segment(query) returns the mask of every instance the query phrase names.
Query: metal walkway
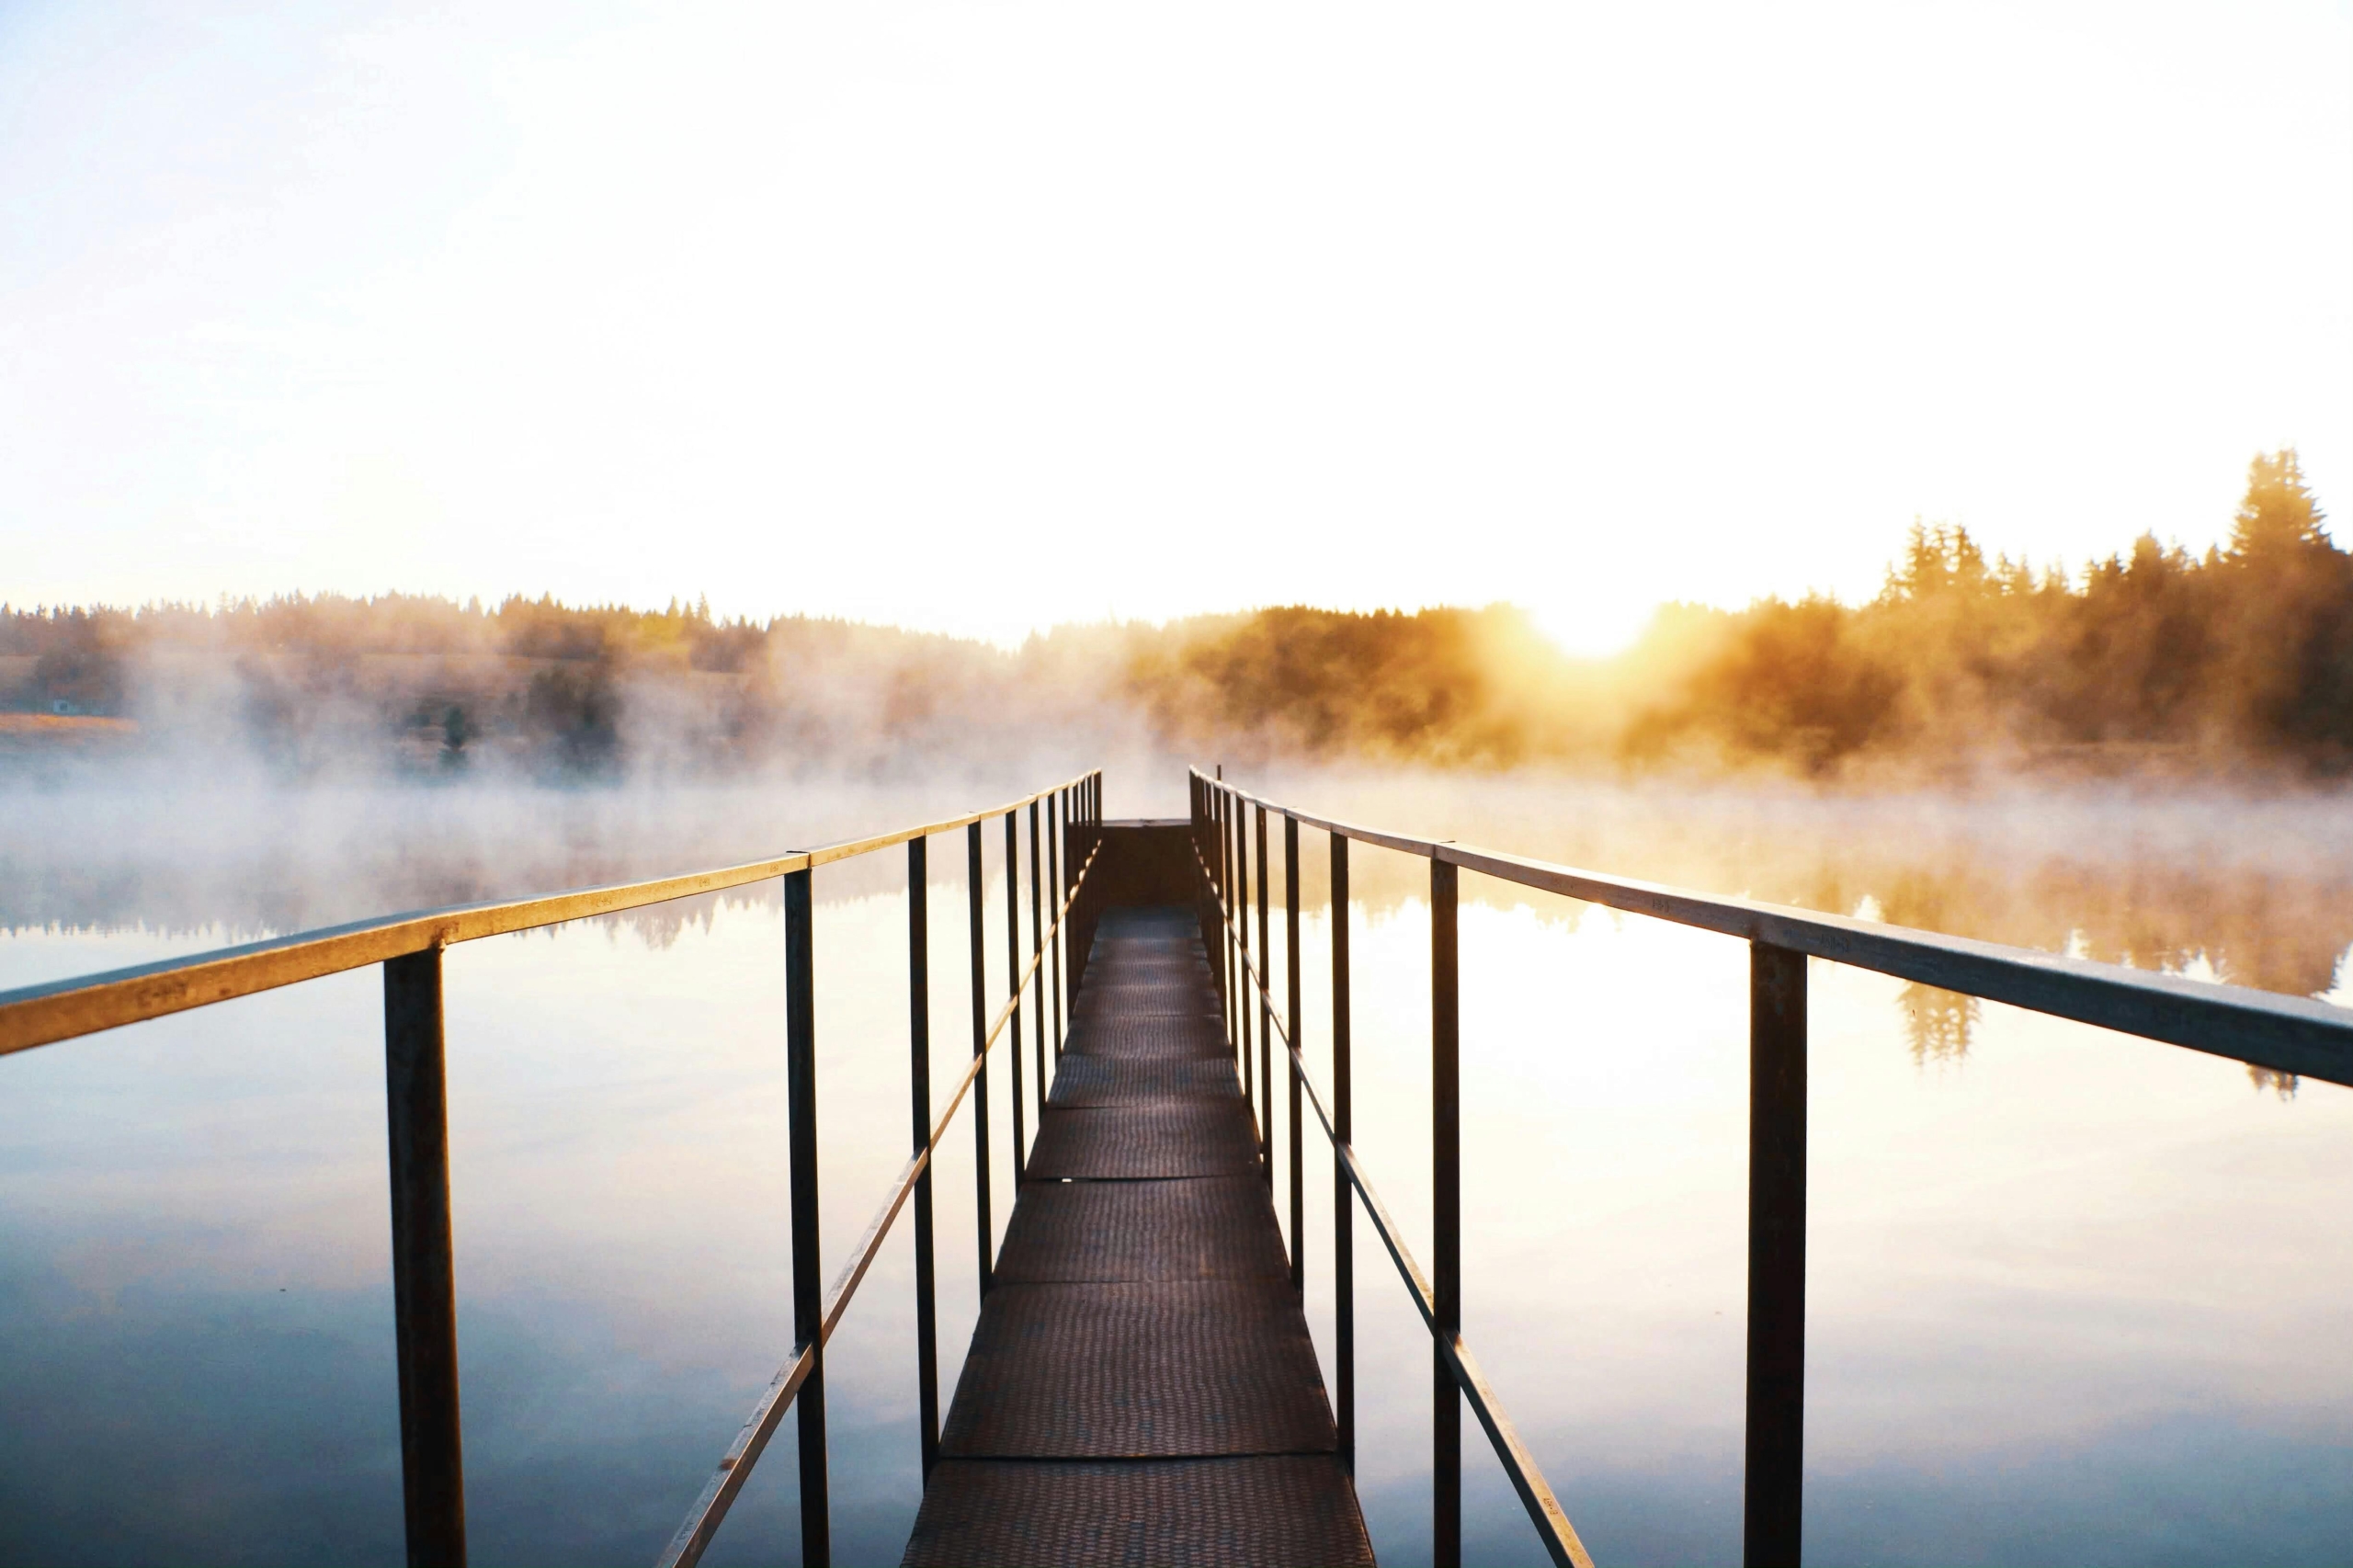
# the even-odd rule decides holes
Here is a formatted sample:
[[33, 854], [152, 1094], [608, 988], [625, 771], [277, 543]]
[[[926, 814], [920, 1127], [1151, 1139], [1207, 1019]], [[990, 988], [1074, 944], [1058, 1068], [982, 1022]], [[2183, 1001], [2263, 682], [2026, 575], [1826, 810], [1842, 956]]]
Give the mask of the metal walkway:
[[1105, 911], [1075, 999], [1068, 1039], [940, 1441], [940, 1454], [904, 1559], [906, 1564], [1370, 1564], [1373, 1559], [1286, 1257], [1193, 910], [1116, 908]]

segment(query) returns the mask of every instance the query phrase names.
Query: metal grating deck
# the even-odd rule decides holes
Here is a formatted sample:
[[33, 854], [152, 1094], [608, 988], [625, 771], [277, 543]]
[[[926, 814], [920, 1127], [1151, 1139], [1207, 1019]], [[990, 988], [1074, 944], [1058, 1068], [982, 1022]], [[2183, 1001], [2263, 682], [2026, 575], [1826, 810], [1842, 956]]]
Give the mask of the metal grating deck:
[[906, 1564], [1370, 1564], [1373, 1560], [1350, 1479], [1337, 1459], [1332, 1416], [1288, 1268], [1195, 924], [1188, 910], [1110, 910], [1104, 915], [1007, 1235], [942, 1433], [941, 1452], [904, 1556]]
[[1371, 1564], [1373, 1561], [1350, 1480], [1334, 1457], [1289, 1455], [1169, 1461], [1037, 1463], [988, 1460], [946, 1460], [936, 1471], [904, 1561], [946, 1568], [1014, 1563], [1120, 1565], [1124, 1568], [1226, 1568], [1233, 1564]]
[[1152, 1282], [1168, 1280], [1289, 1277], [1287, 1258], [1262, 1181], [1254, 1174], [1233, 1176], [1174, 1180], [1041, 1181], [1031, 1184], [1012, 1218], [995, 1276], [1000, 1284]]

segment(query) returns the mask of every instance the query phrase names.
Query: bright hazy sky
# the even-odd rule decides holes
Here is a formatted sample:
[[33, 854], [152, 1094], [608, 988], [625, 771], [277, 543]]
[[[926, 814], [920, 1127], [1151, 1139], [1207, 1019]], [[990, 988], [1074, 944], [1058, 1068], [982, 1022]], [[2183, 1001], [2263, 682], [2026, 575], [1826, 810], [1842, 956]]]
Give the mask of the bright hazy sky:
[[659, 603], [704, 592], [721, 613], [827, 612], [1013, 639], [1051, 621], [1302, 601], [1347, 607], [1519, 600], [1576, 648], [1620, 643], [1658, 599], [1869, 592], [1914, 516], [1966, 523], [1990, 547], [2080, 564], [2148, 528], [2199, 548], [2222, 535], [2253, 451], [2291, 442], [2345, 534], [2353, 522], [2353, 6], [2325, 4], [1585, 5], [0, 5], [0, 598], [119, 602], [337, 588]]

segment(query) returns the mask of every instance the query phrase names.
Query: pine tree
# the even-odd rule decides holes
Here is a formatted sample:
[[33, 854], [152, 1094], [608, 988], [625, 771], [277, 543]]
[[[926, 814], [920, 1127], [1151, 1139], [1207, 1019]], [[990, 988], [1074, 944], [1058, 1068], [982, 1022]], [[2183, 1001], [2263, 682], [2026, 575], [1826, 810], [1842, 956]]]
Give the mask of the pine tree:
[[2297, 452], [2290, 447], [2276, 453], [2257, 454], [2249, 466], [2247, 492], [2235, 517], [2229, 557], [2242, 562], [2261, 563], [2332, 548], [2322, 513], [2302, 475]]

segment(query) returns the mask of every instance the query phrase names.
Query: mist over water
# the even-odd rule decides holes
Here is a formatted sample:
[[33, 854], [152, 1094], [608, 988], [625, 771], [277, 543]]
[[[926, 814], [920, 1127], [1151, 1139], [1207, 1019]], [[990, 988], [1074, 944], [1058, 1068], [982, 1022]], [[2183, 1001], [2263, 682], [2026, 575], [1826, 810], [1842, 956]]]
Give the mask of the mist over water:
[[[368, 776], [312, 784], [193, 767], [182, 778], [160, 771], [78, 777], [67, 787], [0, 787], [0, 930], [105, 934], [142, 931], [170, 938], [209, 931], [242, 939], [307, 929], [391, 913], [646, 878], [748, 861], [906, 824], [961, 814], [1074, 774], [1081, 765], [1044, 752], [1031, 765], [859, 778], [836, 772], [707, 781], [546, 786], [514, 777], [423, 784]], [[679, 909], [659, 906], [612, 917], [629, 927], [659, 933], [683, 916]], [[847, 887], [862, 887], [881, 874], [861, 860], [836, 869]], [[736, 896], [774, 901], [774, 889], [748, 888]]]
[[[2353, 1251], [2335, 1216], [2353, 1185], [2353, 1094], [1819, 963], [1814, 966], [1808, 1554], [1823, 1562], [2338, 1562], [2353, 1524]], [[17, 1415], [0, 1443], [0, 1557], [53, 1562], [400, 1559], [378, 977], [363, 971], [0, 1061], [12, 1115], [0, 1147], [0, 1381]], [[789, 1342], [780, 907], [767, 885], [449, 950], [451, 1121], [471, 1521], [483, 1561], [633, 1562], [655, 1554]], [[1745, 961], [1740, 944], [1471, 878], [1462, 879], [1468, 1334], [1597, 1558], [1631, 1562], [1737, 1557], [1745, 1121]], [[2353, 813], [2338, 795], [2045, 786], [1841, 793], [1776, 785], [1229, 767], [1244, 785], [1322, 813], [1657, 880], [2310, 994], [2333, 992], [2353, 937]], [[724, 864], [1002, 800], [1076, 769], [1047, 757], [969, 774], [598, 785], [210, 782], [158, 775], [0, 792], [0, 988], [381, 913]], [[895, 851], [816, 873], [824, 1252], [837, 1263], [904, 1153], [906, 861]], [[1417, 1247], [1427, 1241], [1427, 864], [1358, 846], [1352, 856], [1359, 1150]], [[837, 1549], [847, 1562], [895, 1558], [915, 1506], [911, 1254], [898, 1234], [862, 1290], [830, 1355]], [[1383, 1562], [1427, 1554], [1427, 1341], [1363, 1224], [1358, 1226], [1363, 1500]], [[933, 1083], [969, 1054], [962, 845], [932, 851]], [[975, 1306], [969, 1121], [938, 1165], [943, 1375], [960, 1362]], [[713, 1562], [790, 1560], [797, 1544], [788, 1423], [722, 1533]], [[1328, 871], [1322, 835], [1306, 832], [1301, 874], [1307, 1055], [1328, 1085]], [[1477, 1561], [1540, 1560], [1476, 1437], [1469, 1517]], [[1310, 1132], [1309, 1316], [1332, 1377], [1329, 1169]], [[1141, 756], [1111, 763], [1110, 815], [1180, 813], [1182, 764]], [[983, 833], [989, 984], [1003, 986], [1002, 830]], [[1003, 1048], [993, 1065], [998, 1160], [1012, 1135]]]
[[[1789, 784], [1655, 782], [1622, 785], [1506, 775], [1468, 781], [1443, 776], [1308, 773], [1277, 777], [1260, 792], [1330, 815], [1510, 850], [1614, 874], [2201, 977], [2306, 996], [2331, 992], [2353, 937], [2353, 796], [2334, 790], [2267, 792], [2008, 779], [1969, 790], [1819, 790]], [[1520, 890], [1466, 880], [1463, 897], [1518, 899]], [[1396, 867], [1354, 883], [1357, 897], [1381, 897]]]
[[[2018, 780], [1966, 790], [1824, 790], [1778, 781], [1608, 781], [1572, 776], [1293, 768], [1234, 775], [1262, 794], [1324, 815], [1515, 851], [1587, 869], [2306, 995], [2330, 993], [2353, 935], [2353, 794]], [[977, 809], [1088, 765], [1043, 747], [1033, 764], [951, 770], [551, 787], [512, 778], [438, 785], [365, 778], [311, 784], [206, 771], [89, 774], [64, 787], [0, 786], [0, 928], [12, 932], [278, 935], [393, 912], [699, 869]], [[1142, 752], [1119, 758], [1108, 776], [1112, 815], [1182, 815], [1184, 760]], [[1384, 858], [1356, 872], [1355, 895], [1378, 908], [1412, 895], [1425, 879], [1412, 863]], [[897, 868], [864, 859], [833, 869], [847, 891], [891, 884]], [[1464, 898], [1517, 900], [1523, 891], [1471, 878]], [[657, 908], [615, 918], [658, 933], [680, 915]], [[1302, 889], [1311, 906], [1324, 895], [1317, 874]], [[1309, 834], [1310, 865], [1322, 866], [1320, 835]]]

